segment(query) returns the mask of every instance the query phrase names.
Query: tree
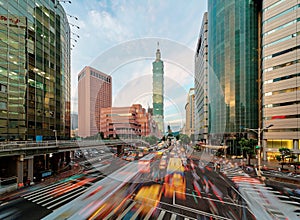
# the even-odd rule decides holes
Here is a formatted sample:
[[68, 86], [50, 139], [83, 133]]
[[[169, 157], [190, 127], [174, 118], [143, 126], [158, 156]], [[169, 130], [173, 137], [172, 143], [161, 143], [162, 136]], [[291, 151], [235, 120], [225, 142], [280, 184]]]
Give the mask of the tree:
[[282, 168], [282, 170], [285, 163], [285, 159], [290, 158], [291, 158], [292, 154], [291, 150], [288, 148], [279, 148], [280, 155], [277, 155], [276, 158], [280, 163], [281, 161]]
[[190, 143], [190, 139], [188, 135], [184, 134], [180, 134], [179, 136], [179, 140], [181, 140], [182, 144], [189, 144]]
[[157, 137], [152, 135], [153, 136], [148, 136], [144, 138], [146, 139], [143, 139], [151, 145], [155, 144], [156, 142], [157, 144], [158, 138]]
[[253, 155], [255, 155], [254, 145], [257, 143], [256, 140], [252, 139], [248, 140], [248, 139], [243, 138], [238, 142], [239, 144], [242, 148], [242, 152], [246, 154], [248, 162], [248, 165], [252, 165], [251, 164], [250, 160]]

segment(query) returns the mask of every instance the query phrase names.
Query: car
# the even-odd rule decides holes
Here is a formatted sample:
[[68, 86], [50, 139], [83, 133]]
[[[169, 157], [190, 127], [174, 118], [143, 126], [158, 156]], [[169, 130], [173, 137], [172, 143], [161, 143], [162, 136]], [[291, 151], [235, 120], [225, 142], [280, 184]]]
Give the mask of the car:
[[165, 159], [161, 159], [159, 167], [159, 169], [165, 169], [167, 165], [166, 160]]

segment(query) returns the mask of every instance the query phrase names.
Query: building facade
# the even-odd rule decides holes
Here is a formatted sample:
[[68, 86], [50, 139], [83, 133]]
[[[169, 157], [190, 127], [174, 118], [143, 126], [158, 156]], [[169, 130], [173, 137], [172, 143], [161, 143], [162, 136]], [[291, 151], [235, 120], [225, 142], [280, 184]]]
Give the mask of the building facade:
[[258, 56], [258, 39], [259, 35], [258, 30], [258, 15], [259, 7], [256, 1], [251, 0], [249, 1], [227, 0], [229, 1], [218, 0], [214, 1], [208, 1], [208, 17], [209, 25], [208, 29], [209, 73], [209, 94], [210, 110], [209, 115], [210, 141], [215, 145], [226, 144], [229, 148], [229, 153], [234, 154], [238, 154], [238, 140], [244, 135], [244, 128], [258, 128], [258, 65], [259, 61]]
[[86, 137], [96, 135], [100, 130], [100, 108], [112, 107], [112, 78], [108, 75], [101, 72], [91, 67], [87, 66], [78, 74], [78, 135], [81, 137]]
[[195, 77], [194, 81], [195, 93], [195, 140], [198, 140], [204, 143], [208, 143], [209, 121], [208, 120], [209, 107], [208, 92], [208, 39], [207, 41], [208, 33], [208, 22], [207, 11], [203, 17], [201, 28], [197, 44], [194, 63], [195, 65]]
[[185, 106], [186, 116], [185, 130], [186, 130], [185, 134], [186, 134], [194, 140], [195, 126], [195, 93], [194, 88], [191, 88], [189, 91], [187, 98], [187, 102]]
[[299, 114], [300, 110], [300, 93], [298, 83], [298, 78], [300, 84], [299, 72], [298, 68], [300, 59], [300, 40], [298, 27], [300, 27], [300, 0], [281, 0], [277, 1], [269, 0], [263, 0], [262, 23], [262, 83], [262, 105], [263, 109], [262, 113], [263, 127], [273, 124], [273, 127], [263, 133], [264, 145], [264, 159], [273, 160], [278, 152], [278, 148], [283, 147], [293, 149], [294, 153], [299, 153], [299, 142], [300, 134], [299, 130], [300, 124]]
[[129, 107], [117, 107], [101, 108], [100, 128], [100, 132], [102, 133], [104, 138], [114, 138], [133, 139], [142, 136], [147, 136], [151, 134], [151, 115], [139, 104], [134, 104]]
[[2, 1], [0, 7], [0, 52], [1, 56], [0, 69], [0, 140], [31, 140], [42, 139], [44, 140], [55, 139], [54, 129], [59, 139], [70, 139], [70, 133], [70, 28], [65, 11], [60, 4], [55, 4], [53, 0], [28, 0], [26, 1]]
[[161, 59], [161, 54], [159, 49], [157, 49], [156, 56], [156, 60], [152, 63], [153, 69], [152, 68], [153, 74], [153, 118], [156, 122], [161, 133], [164, 134], [164, 65], [162, 60]]

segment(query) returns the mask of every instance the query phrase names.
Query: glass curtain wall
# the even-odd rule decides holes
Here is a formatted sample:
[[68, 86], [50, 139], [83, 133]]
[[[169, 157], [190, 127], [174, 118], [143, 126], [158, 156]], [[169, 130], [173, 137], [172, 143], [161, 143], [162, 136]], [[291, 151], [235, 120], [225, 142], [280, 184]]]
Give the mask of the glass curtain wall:
[[216, 0], [212, 1], [208, 1], [208, 19], [210, 23], [208, 30], [209, 60], [209, 89], [210, 115], [210, 141], [214, 144], [221, 144], [234, 145], [243, 134], [243, 128], [257, 128], [258, 124], [258, 32], [258, 9], [255, 1], [233, 0]]
[[55, 5], [53, 0], [2, 1], [0, 3], [0, 83], [1, 87], [0, 98], [0, 140], [35, 140], [39, 135], [44, 139], [55, 139], [55, 131], [56, 129], [58, 138], [70, 138], [70, 132], [70, 30], [66, 15], [61, 5]]

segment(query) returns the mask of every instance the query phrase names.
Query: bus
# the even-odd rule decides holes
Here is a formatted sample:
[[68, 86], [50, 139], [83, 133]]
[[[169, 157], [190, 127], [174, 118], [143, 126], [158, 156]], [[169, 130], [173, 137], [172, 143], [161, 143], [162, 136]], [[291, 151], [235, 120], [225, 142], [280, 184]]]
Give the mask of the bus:
[[155, 160], [156, 159], [156, 155], [155, 153], [151, 153], [142, 158], [138, 161], [138, 167], [140, 172], [143, 173], [150, 173], [150, 166], [151, 162]]

